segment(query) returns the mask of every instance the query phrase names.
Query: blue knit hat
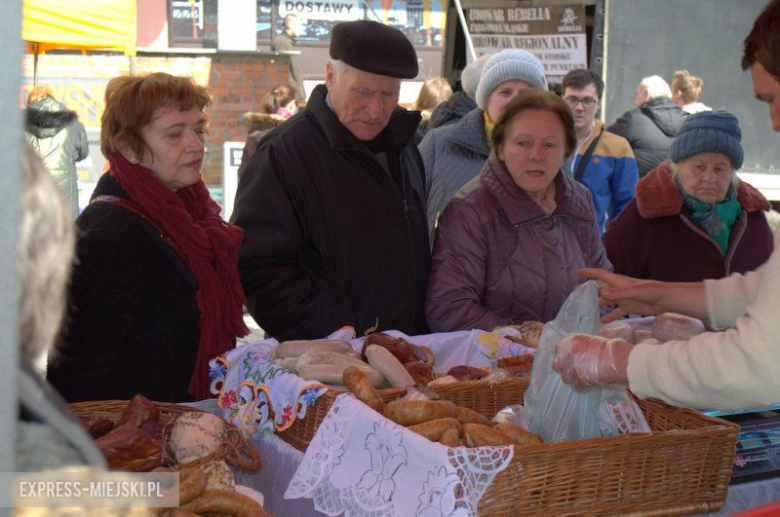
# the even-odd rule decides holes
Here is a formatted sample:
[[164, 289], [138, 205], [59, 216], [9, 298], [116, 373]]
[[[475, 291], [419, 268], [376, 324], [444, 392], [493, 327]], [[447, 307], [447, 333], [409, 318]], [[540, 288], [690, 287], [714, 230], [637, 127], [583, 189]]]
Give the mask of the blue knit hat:
[[485, 64], [480, 78], [476, 93], [476, 101], [479, 108], [486, 110], [489, 96], [501, 83], [510, 80], [522, 80], [528, 82], [531, 86], [547, 90], [547, 83], [543, 66], [537, 58], [529, 52], [521, 49], [508, 49], [497, 53], [490, 57]]
[[722, 153], [729, 158], [735, 170], [741, 169], [744, 158], [744, 153], [741, 144], [741, 131], [738, 119], [728, 111], [722, 110], [717, 110], [688, 115], [681, 126], [672, 144], [670, 154], [672, 161], [676, 163], [691, 156], [702, 153]]

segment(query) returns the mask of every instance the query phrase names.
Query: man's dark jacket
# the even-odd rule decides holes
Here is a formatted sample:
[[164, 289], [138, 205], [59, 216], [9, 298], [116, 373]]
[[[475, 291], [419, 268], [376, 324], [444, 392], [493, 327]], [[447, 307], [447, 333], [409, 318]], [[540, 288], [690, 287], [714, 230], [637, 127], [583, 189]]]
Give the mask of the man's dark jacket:
[[661, 97], [649, 101], [625, 113], [613, 124], [607, 130], [625, 138], [629, 141], [636, 158], [640, 179], [668, 158], [671, 145], [684, 119], [684, 113], [669, 97]]
[[279, 339], [321, 338], [345, 325], [352, 325], [360, 333], [378, 323], [380, 329], [396, 329], [412, 335], [426, 332], [424, 302], [430, 260], [423, 197], [423, 164], [415, 147], [409, 144], [420, 119], [419, 113], [397, 108], [380, 137], [384, 137], [391, 173], [387, 173], [364, 143], [355, 138], [339, 121], [326, 102], [327, 88], [322, 84], [315, 89], [305, 110], [293, 117], [262, 140], [239, 183], [233, 221], [246, 232], [239, 256], [239, 267], [250, 313], [267, 333]]

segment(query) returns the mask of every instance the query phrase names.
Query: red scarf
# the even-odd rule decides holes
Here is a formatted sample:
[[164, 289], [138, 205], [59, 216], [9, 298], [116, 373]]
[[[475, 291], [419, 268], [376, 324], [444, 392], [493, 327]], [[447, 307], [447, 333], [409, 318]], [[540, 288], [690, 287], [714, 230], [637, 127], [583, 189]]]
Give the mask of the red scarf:
[[247, 335], [248, 330], [243, 320], [244, 293], [237, 270], [238, 250], [244, 234], [240, 228], [224, 221], [219, 215], [220, 207], [211, 197], [203, 181], [174, 192], [163, 185], [148, 168], [131, 163], [119, 155], [110, 159], [110, 173], [135, 202], [142, 206], [167, 233], [183, 254], [189, 268], [199, 282], [196, 298], [200, 312], [200, 339], [194, 368], [188, 390], [197, 400], [210, 398], [209, 360], [233, 348], [235, 337]]

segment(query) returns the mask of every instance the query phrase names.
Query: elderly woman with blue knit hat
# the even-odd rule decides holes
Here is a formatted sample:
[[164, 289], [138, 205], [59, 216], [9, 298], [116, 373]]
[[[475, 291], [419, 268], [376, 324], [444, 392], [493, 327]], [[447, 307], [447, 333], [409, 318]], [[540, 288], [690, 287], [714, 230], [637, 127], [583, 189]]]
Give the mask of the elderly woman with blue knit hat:
[[492, 55], [484, 64], [475, 95], [478, 107], [470, 112], [456, 123], [429, 130], [419, 146], [425, 167], [427, 204], [427, 214], [431, 245], [433, 245], [435, 225], [439, 215], [458, 190], [477, 175], [490, 154], [492, 142], [492, 129], [505, 105], [520, 91], [529, 88], [547, 89], [544, 67], [534, 55], [522, 49], [508, 49]]
[[736, 172], [744, 162], [740, 127], [737, 118], [726, 110], [697, 113], [687, 117], [676, 136], [670, 151], [671, 161], [665, 161], [638, 182], [636, 196], [626, 207], [623, 213], [611, 223], [603, 238], [606, 250], [615, 272], [641, 279], [683, 282], [696, 282], [755, 270], [769, 258], [773, 248], [773, 238], [763, 212], [771, 206], [759, 191], [737, 177]]

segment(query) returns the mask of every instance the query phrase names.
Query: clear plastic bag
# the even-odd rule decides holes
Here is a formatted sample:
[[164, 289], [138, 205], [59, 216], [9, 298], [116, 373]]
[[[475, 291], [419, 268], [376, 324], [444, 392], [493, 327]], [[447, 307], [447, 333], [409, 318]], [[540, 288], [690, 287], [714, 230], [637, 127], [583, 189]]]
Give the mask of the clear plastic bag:
[[[555, 319], [546, 325], [535, 356], [530, 385], [524, 397], [525, 411], [530, 430], [540, 436], [545, 443], [585, 439], [648, 429], [640, 410], [624, 390], [595, 389], [585, 392], [578, 392], [563, 382], [560, 374], [552, 369], [556, 343], [573, 333], [598, 334], [600, 323], [600, 311], [598, 305], [598, 288], [595, 281], [589, 281], [573, 291], [564, 303]], [[622, 421], [616, 414], [617, 409], [627, 414], [633, 425]]]
[[583, 392], [578, 392], [563, 382], [559, 373], [554, 371], [552, 367], [556, 343], [573, 333], [598, 334], [600, 316], [597, 298], [598, 288], [595, 281], [589, 281], [573, 291], [564, 303], [555, 319], [545, 325], [534, 360], [530, 385], [525, 394], [524, 403], [530, 430], [541, 437], [545, 443], [598, 437], [602, 435], [598, 420], [598, 406], [601, 396], [600, 389]]

